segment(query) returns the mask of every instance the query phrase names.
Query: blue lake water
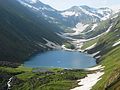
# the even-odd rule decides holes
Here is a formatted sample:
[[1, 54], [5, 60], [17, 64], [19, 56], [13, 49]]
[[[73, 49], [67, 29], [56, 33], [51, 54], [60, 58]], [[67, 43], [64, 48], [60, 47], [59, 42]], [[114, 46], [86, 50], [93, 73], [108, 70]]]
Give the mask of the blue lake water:
[[76, 52], [65, 51], [63, 50], [60, 50], [56, 51], [50, 51], [43, 53], [38, 54], [30, 58], [28, 61], [24, 62], [24, 66], [36, 68], [39, 67], [55, 68], [65, 68], [80, 69], [86, 68], [96, 65], [96, 63], [95, 59], [90, 56], [89, 55], [84, 53], [78, 52], [74, 51]]

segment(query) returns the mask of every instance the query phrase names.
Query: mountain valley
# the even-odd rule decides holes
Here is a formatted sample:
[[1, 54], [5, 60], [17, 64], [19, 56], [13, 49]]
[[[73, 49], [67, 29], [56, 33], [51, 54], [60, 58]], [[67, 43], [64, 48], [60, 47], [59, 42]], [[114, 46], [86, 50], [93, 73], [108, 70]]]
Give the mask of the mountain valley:
[[[120, 11], [116, 12], [111, 9], [106, 7], [98, 8], [94, 8], [84, 5], [78, 6], [74, 6], [66, 10], [61, 11], [57, 10], [46, 4], [45, 4], [38, 0], [32, 1], [34, 0], [0, 0], [0, 78], [0, 90], [70, 90], [80, 86], [77, 85], [79, 79], [82, 80], [90, 74], [100, 72], [105, 73], [99, 77], [99, 81], [94, 84], [89, 90], [120, 90]], [[39, 53], [43, 54], [46, 52], [53, 50], [66, 50], [69, 52], [77, 52], [84, 53], [95, 59], [98, 67], [100, 65], [104, 67], [103, 69], [91, 70], [82, 69], [78, 68], [79, 69], [55, 68], [49, 68], [43, 67], [39, 68], [25, 67], [23, 63]], [[61, 63], [59, 59], [56, 63]], [[73, 64], [79, 63], [78, 61]], [[76, 56], [75, 60], [78, 57], [74, 54]]]

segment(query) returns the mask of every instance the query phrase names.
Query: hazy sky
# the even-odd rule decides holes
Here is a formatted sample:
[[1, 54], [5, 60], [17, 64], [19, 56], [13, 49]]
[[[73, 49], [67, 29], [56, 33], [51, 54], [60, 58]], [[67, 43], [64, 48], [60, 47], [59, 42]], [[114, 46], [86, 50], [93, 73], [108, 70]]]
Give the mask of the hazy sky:
[[103, 7], [118, 8], [119, 7], [120, 9], [120, 0], [39, 0], [42, 2], [49, 5], [58, 10], [64, 10], [70, 8], [71, 6], [75, 6], [86, 5], [99, 8], [99, 7]]

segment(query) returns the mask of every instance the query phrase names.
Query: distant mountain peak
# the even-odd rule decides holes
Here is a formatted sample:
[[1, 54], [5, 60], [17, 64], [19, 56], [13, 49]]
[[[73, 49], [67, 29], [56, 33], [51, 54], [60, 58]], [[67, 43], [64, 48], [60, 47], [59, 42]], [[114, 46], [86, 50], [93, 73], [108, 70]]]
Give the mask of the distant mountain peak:
[[95, 8], [85, 5], [81, 5], [80, 7], [88, 9], [95, 9]]
[[[96, 18], [102, 19], [104, 16], [105, 18], [103, 19], [106, 19], [112, 14], [112, 10], [111, 9], [107, 7], [103, 8], [100, 8], [96, 9], [98, 8], [93, 8], [86, 5], [81, 5], [83, 6], [74, 6], [69, 9], [63, 11], [62, 14], [62, 15], [66, 17], [69, 16], [79, 16], [85, 14], [91, 16], [98, 17]], [[105, 17], [106, 15], [107, 17], [107, 18]]]

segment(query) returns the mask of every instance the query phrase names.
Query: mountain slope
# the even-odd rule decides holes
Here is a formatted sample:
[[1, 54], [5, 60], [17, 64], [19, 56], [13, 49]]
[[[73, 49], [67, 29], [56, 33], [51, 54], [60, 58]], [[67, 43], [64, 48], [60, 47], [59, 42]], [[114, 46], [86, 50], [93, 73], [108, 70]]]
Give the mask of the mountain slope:
[[120, 16], [118, 13], [117, 17], [113, 18], [111, 18], [112, 27], [110, 28], [109, 32], [108, 32], [104, 34], [100, 37], [98, 39], [95, 46], [91, 49], [87, 51], [87, 52], [92, 54], [96, 56], [94, 56], [97, 60], [98, 64], [100, 64], [104, 66], [105, 66], [104, 72], [106, 73], [100, 78], [103, 78], [99, 81], [97, 83], [93, 88], [92, 90], [119, 90], [120, 86], [119, 77], [120, 79], [120, 52], [119, 54], [120, 50]]
[[19, 2], [30, 10], [34, 13], [36, 13], [38, 17], [41, 17], [48, 21], [48, 22], [53, 23], [60, 26], [60, 27], [64, 26], [64, 28], [66, 24], [67, 25], [64, 21], [64, 17], [61, 17], [63, 16], [59, 13], [60, 12], [55, 9], [51, 7], [50, 6], [43, 3], [38, 0], [35, 1], [37, 2], [34, 2], [30, 0], [18, 0], [18, 2]]
[[112, 49], [110, 48], [115, 48], [113, 47], [117, 45], [113, 45], [117, 42], [119, 42], [120, 37], [119, 33], [120, 35], [119, 24], [120, 20], [120, 16], [117, 17], [109, 20], [111, 20], [111, 23], [107, 24], [110, 26], [111, 24], [111, 27], [106, 31], [104, 32], [107, 32], [103, 34], [102, 37], [99, 38], [98, 42], [95, 47], [95, 48], [92, 49], [87, 52], [92, 52], [93, 53], [98, 51], [105, 52], [100, 54], [103, 55], [104, 55], [104, 53], [109, 51], [110, 50]]
[[112, 10], [108, 8], [100, 8], [98, 9], [89, 7], [85, 5], [81, 6], [74, 6], [67, 10], [63, 11], [61, 11], [61, 14], [68, 19], [66, 20], [71, 23], [70, 25], [74, 26], [78, 24], [79, 23], [87, 24], [99, 22], [103, 20], [108, 19], [111, 14], [112, 14]]
[[48, 40], [53, 42], [58, 45], [63, 43], [61, 42], [65, 41], [62, 38], [55, 34], [56, 33], [60, 33], [58, 32], [63, 31], [54, 25], [49, 23], [42, 18], [40, 16], [39, 18], [33, 13], [24, 7], [16, 1], [4, 0], [0, 0], [0, 37], [0, 53], [1, 61], [9, 61], [22, 62], [22, 60], [25, 60], [29, 56], [35, 52], [40, 51], [42, 52], [51, 48], [47, 45], [48, 41]]
[[100, 8], [98, 9], [86, 6], [85, 5], [81, 6], [74, 6], [69, 9], [62, 11], [57, 11], [57, 10], [53, 8], [48, 5], [44, 4], [38, 0], [36, 0], [36, 2], [31, 1], [33, 0], [18, 0], [20, 3], [28, 8], [38, 15], [38, 17], [41, 16], [50, 22], [50, 23], [54, 23], [58, 25], [63, 28], [64, 26], [64, 28], [71, 27], [73, 28], [79, 23], [87, 24], [94, 23], [104, 20], [108, 19], [112, 13], [113, 11], [111, 9], [107, 8]]

